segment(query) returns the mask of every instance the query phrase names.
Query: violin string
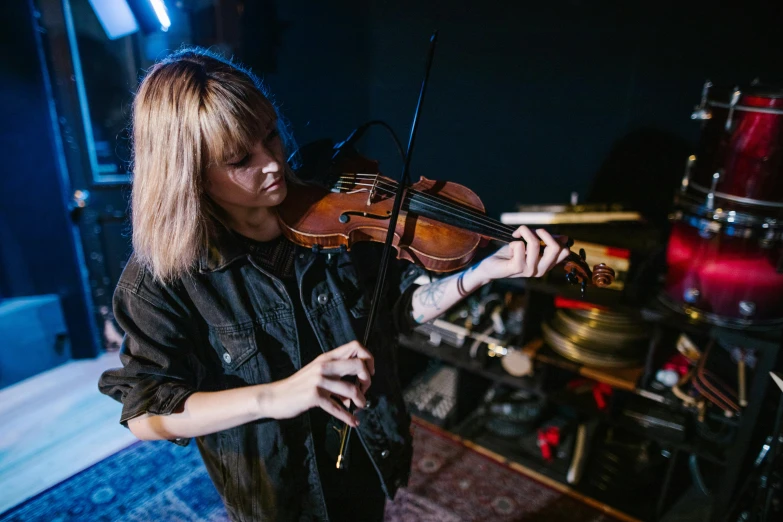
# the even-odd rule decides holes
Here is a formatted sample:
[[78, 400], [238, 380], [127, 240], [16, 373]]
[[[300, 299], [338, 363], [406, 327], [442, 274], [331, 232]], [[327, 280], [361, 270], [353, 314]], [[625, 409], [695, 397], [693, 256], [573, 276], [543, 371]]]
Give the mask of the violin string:
[[[467, 219], [469, 223], [484, 228], [484, 234], [506, 242], [510, 242], [515, 240], [511, 232], [516, 228], [501, 226], [503, 225], [498, 222], [481, 214], [467, 211], [461, 207], [452, 205], [446, 200], [417, 191], [413, 191], [412, 195], [408, 197], [408, 201], [416, 197], [416, 203], [456, 217]], [[394, 192], [379, 184], [362, 184], [351, 181], [350, 186], [361, 186], [374, 187], [383, 193], [393, 195]]]
[[[512, 235], [500, 230], [493, 230], [486, 226], [478, 225], [474, 227], [473, 231], [489, 237], [503, 241], [508, 243], [514, 241], [515, 239]], [[419, 201], [418, 204], [425, 207], [436, 208], [434, 209], [442, 213], [444, 212], [440, 209], [428, 202], [423, 202]], [[410, 197], [406, 196], [403, 208], [409, 210], [410, 206], [406, 203], [410, 203]], [[459, 228], [464, 228], [456, 225]]]
[[[515, 240], [509, 230], [497, 227], [490, 217], [486, 220], [470, 220], [469, 217], [468, 222], [485, 228], [483, 232], [487, 235], [505, 242], [510, 242]], [[417, 203], [444, 213], [442, 206], [446, 208], [445, 214], [455, 215], [455, 212], [448, 212], [449, 208], [465, 214], [460, 207], [452, 207], [451, 205], [445, 204], [437, 198], [431, 196], [417, 200]], [[384, 187], [380, 187], [375, 184], [363, 183], [357, 183], [352, 181], [347, 183], [350, 187], [337, 187], [340, 189], [357, 186], [374, 187], [384, 194], [393, 195], [394, 192]], [[405, 202], [410, 203], [413, 195], [406, 195]], [[421, 197], [424, 194], [415, 190], [417, 196]], [[433, 202], [427, 201], [427, 199], [435, 201]]]
[[[409, 189], [409, 192], [419, 196], [423, 199], [432, 199], [460, 213], [469, 215], [475, 219], [479, 220], [488, 225], [493, 225], [497, 228], [504, 228], [510, 233], [517, 229], [504, 224], [492, 219], [478, 211], [455, 205], [451, 202], [443, 197], [432, 195], [413, 189]], [[368, 181], [378, 179], [377, 185], [385, 185], [390, 188], [387, 190], [396, 192], [397, 182], [380, 178], [378, 174], [372, 174], [358, 173], [354, 176], [358, 176]]]
[[[438, 210], [451, 211], [451, 215], [465, 218], [472, 222], [486, 227], [499, 234], [510, 236], [504, 241], [513, 241], [515, 238], [511, 234], [516, 228], [503, 224], [477, 211], [458, 206], [441, 197], [430, 195], [414, 189], [409, 189], [409, 193], [414, 196], [418, 197], [417, 202], [426, 204], [428, 200], [433, 202], [429, 206]], [[394, 187], [398, 184], [380, 180], [378, 182], [364, 185], [378, 188], [387, 194], [394, 194], [396, 191], [386, 187]], [[369, 181], [377, 178], [377, 174], [357, 174], [354, 176], [361, 176], [363, 180]], [[357, 182], [352, 181], [353, 177], [346, 177], [344, 176], [340, 179], [346, 179], [349, 184], [357, 185]]]
[[[411, 201], [413, 195], [418, 197], [417, 203], [434, 209], [452, 216], [460, 217], [464, 219], [466, 215], [469, 223], [476, 225], [480, 227], [484, 227], [484, 234], [506, 242], [510, 242], [515, 240], [511, 232], [516, 229], [512, 228], [497, 227], [500, 223], [489, 218], [481, 214], [474, 214], [466, 212], [463, 208], [448, 204], [447, 200], [425, 194], [418, 191], [411, 191], [415, 193], [411, 196], [407, 196], [407, 201]], [[361, 186], [374, 187], [384, 194], [394, 195], [393, 191], [377, 184], [357, 183], [352, 181], [348, 183], [352, 186]], [[478, 217], [483, 219], [474, 219]], [[460, 216], [456, 214], [464, 214]], [[451, 210], [456, 212], [449, 212]]]
[[[429, 199], [435, 201], [448, 208], [460, 214], [466, 215], [477, 221], [481, 222], [487, 226], [490, 226], [496, 230], [504, 230], [511, 234], [517, 227], [506, 225], [483, 214], [475, 210], [456, 205], [443, 197], [432, 195], [413, 189], [409, 189], [410, 192], [422, 199]], [[387, 188], [387, 192], [396, 192], [397, 183], [380, 179], [375, 185], [384, 185], [391, 188]], [[363, 176], [365, 180], [375, 179], [379, 176], [376, 174], [355, 174], [358, 176]]]

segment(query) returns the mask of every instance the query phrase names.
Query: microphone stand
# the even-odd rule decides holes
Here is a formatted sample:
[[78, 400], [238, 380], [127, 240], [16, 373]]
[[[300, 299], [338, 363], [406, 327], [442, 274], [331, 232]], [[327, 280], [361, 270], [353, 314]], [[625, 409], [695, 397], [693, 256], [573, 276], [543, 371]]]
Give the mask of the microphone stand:
[[[399, 214], [405, 192], [409, 184], [409, 170], [418, 127], [418, 120], [427, 87], [436, 45], [438, 32], [434, 31], [431, 37], [429, 51], [425, 68], [425, 75], [421, 85], [420, 92], [411, 127], [404, 165], [400, 181], [397, 188], [380, 267], [367, 325], [364, 336], [364, 346], [368, 344], [370, 334], [373, 328], [381, 295], [384, 290], [394, 235]], [[345, 469], [345, 455], [347, 454], [352, 428], [346, 424], [341, 428], [341, 442], [336, 464], [337, 469]]]

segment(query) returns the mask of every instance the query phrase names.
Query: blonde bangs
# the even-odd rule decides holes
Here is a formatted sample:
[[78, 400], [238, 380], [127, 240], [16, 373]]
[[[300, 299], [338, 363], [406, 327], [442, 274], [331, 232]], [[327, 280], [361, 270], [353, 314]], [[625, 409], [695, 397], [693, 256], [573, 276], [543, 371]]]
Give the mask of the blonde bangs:
[[247, 85], [225, 84], [209, 79], [200, 114], [200, 124], [203, 148], [203, 163], [205, 168], [211, 164], [224, 163], [233, 157], [240, 156], [250, 151], [257, 142], [265, 136], [277, 119], [276, 111], [272, 105], [252, 84]]

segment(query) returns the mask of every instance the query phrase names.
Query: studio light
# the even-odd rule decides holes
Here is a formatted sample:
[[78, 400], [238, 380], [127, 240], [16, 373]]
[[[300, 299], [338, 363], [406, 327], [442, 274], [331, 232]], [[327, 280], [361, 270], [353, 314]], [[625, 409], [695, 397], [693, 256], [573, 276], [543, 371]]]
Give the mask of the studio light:
[[94, 11], [109, 39], [113, 40], [133, 33], [140, 30], [147, 35], [161, 31], [166, 32], [171, 26], [171, 18], [163, 0], [89, 0]]
[[165, 32], [168, 30], [171, 25], [170, 19], [169, 17], [163, 0], [149, 0], [161, 25], [161, 30]]
[[131, 9], [126, 0], [89, 0], [92, 7], [108, 38], [112, 40], [131, 34], [139, 30], [139, 26], [135, 17]]

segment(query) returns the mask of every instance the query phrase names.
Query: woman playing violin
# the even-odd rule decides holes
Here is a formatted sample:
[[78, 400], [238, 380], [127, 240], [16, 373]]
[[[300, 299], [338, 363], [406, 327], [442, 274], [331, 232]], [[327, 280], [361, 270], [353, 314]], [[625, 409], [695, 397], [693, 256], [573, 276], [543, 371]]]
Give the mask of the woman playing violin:
[[[513, 242], [464, 272], [418, 287], [412, 283], [420, 271], [406, 262], [393, 262], [370, 350], [356, 341], [363, 331], [381, 249], [379, 244], [363, 243], [346, 252], [328, 256], [292, 244], [282, 236], [275, 209], [294, 187], [295, 176], [285, 160], [291, 141], [281, 116], [255, 76], [231, 62], [198, 48], [175, 52], [152, 67], [140, 85], [133, 106], [133, 160], [132, 217], [134, 250], [114, 293], [114, 315], [126, 333], [121, 352], [122, 367], [102, 374], [100, 391], [123, 403], [120, 421], [141, 440], [168, 440], [185, 445], [193, 438], [232, 520], [382, 520], [385, 500], [408, 481], [412, 451], [409, 423], [396, 373], [395, 333], [436, 317], [474, 290], [498, 277], [541, 277], [569, 252], [546, 232], [519, 228], [514, 235], [535, 246], [526, 251], [524, 241]], [[347, 469], [336, 471], [331, 440], [341, 422], [358, 429]]]

